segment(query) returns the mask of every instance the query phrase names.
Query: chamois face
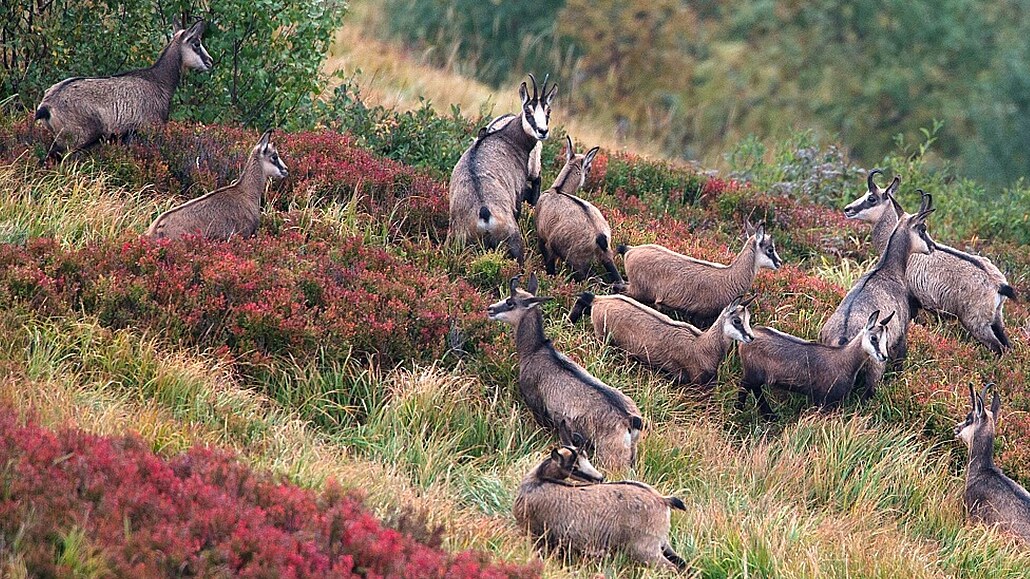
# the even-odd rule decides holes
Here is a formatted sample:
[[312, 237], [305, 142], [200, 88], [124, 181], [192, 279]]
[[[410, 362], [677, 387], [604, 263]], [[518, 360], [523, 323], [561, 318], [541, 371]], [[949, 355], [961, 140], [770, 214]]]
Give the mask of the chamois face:
[[984, 403], [988, 390], [992, 389], [993, 384], [987, 384], [984, 389], [982, 394], [976, 394], [971, 384], [969, 388], [972, 408], [964, 420], [955, 426], [955, 436], [964, 442], [968, 448], [971, 448], [975, 436], [980, 435], [994, 436], [995, 430], [995, 423], [1000, 406], [1000, 398], [996, 390], [994, 394], [991, 409], [986, 411]]
[[890, 185], [885, 189], [878, 187], [875, 182], [875, 176], [881, 173], [878, 169], [870, 172], [867, 182], [868, 191], [864, 196], [847, 205], [844, 209], [845, 216], [852, 219], [873, 223], [878, 221], [891, 204], [888, 195], [895, 195], [901, 179], [896, 175]]
[[489, 319], [516, 325], [528, 311], [553, 298], [547, 297], [536, 297], [534, 294], [538, 286], [538, 282], [534, 272], [531, 277], [525, 290], [516, 287], [520, 276], [513, 277], [510, 283], [510, 293], [509, 297], [490, 305], [487, 312]]
[[589, 171], [592, 162], [599, 150], [599, 147], [593, 147], [584, 154], [575, 154], [573, 143], [570, 136], [566, 135], [566, 164], [569, 168], [572, 175], [578, 175], [578, 184], [575, 189], [582, 188], [585, 184], [585, 178]]
[[724, 335], [733, 340], [746, 344], [751, 343], [754, 339], [754, 334], [750, 325], [750, 314], [747, 307], [754, 299], [753, 297], [742, 303], [740, 298], [737, 298], [725, 308], [719, 318], [722, 322]]
[[538, 87], [534, 75], [529, 75], [532, 82], [533, 90], [532, 96], [529, 95], [527, 84], [523, 82], [520, 87], [520, 96], [522, 104], [522, 125], [527, 135], [540, 140], [545, 140], [548, 136], [549, 131], [548, 126], [552, 100], [556, 96], [557, 88], [556, 82], [548, 91], [546, 76], [542, 90], [538, 91]]
[[603, 482], [604, 478], [602, 474], [596, 470], [583, 453], [573, 446], [566, 445], [553, 450], [550, 458], [552, 465], [556, 466], [561, 479], [571, 478], [579, 481], [595, 483]]
[[782, 260], [776, 251], [773, 239], [764, 232], [764, 225], [759, 225], [756, 230], [753, 237], [756, 248], [756, 262], [759, 269], [766, 268], [776, 270], [782, 265]]
[[180, 37], [181, 47], [182, 63], [184, 68], [197, 70], [202, 72], [210, 70], [213, 65], [213, 60], [204, 47], [201, 42], [201, 37], [203, 33], [205, 25], [203, 21], [198, 21], [188, 29], [178, 32], [176, 36]]
[[885, 318], [877, 323], [880, 314], [880, 310], [876, 310], [870, 316], [865, 327], [863, 328], [862, 343], [863, 348], [870, 358], [880, 363], [885, 363], [888, 357], [887, 346], [888, 341], [887, 330], [887, 326], [895, 314], [895, 312], [893, 312]]
[[260, 164], [264, 177], [269, 178], [285, 178], [288, 174], [287, 168], [282, 161], [274, 145], [269, 141], [272, 130], [270, 129], [263, 134], [261, 139], [252, 152]]

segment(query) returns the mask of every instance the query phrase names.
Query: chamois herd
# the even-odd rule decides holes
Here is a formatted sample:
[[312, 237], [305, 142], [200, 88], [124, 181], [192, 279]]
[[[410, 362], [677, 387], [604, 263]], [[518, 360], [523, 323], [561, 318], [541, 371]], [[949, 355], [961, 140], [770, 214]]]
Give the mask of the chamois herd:
[[[1009, 347], [1002, 315], [1003, 301], [1016, 298], [1014, 290], [990, 260], [937, 243], [928, 235], [927, 220], [935, 209], [931, 195], [922, 192], [922, 204], [914, 214], [906, 213], [896, 198], [900, 177], [881, 189], [875, 170], [868, 175], [866, 195], [843, 208], [847, 217], [873, 223], [873, 242], [881, 257], [857, 282], [822, 328], [815, 342], [763, 326], [752, 328], [749, 309], [755, 297], [745, 297], [760, 269], [777, 270], [783, 263], [765, 227], [747, 225], [747, 238], [736, 258], [727, 265], [698, 260], [658, 245], [614, 246], [611, 228], [598, 208], [578, 195], [598, 148], [576, 154], [571, 138], [566, 141], [564, 165], [552, 187], [540, 192], [541, 142], [548, 138], [551, 107], [559, 88], [531, 77], [520, 85], [521, 113], [500, 116], [481, 129], [452, 170], [449, 194], [449, 242], [502, 248], [523, 267], [527, 254], [518, 220], [524, 201], [534, 207], [533, 220], [546, 273], [556, 275], [558, 262], [565, 261], [577, 281], [589, 278], [599, 264], [615, 293], [609, 295], [580, 294], [568, 318], [574, 323], [588, 313], [596, 337], [681, 384], [709, 386], [736, 342], [743, 370], [738, 406], [753, 396], [763, 416], [774, 415], [765, 397], [766, 386], [802, 393], [819, 409], [837, 408], [858, 384], [861, 398], [871, 397], [887, 366], [905, 359], [908, 326], [918, 308], [955, 316], [974, 338], [999, 356]], [[590, 558], [617, 549], [642, 563], [683, 570], [687, 565], [669, 543], [671, 509], [685, 510], [684, 502], [636, 481], [606, 482], [591, 460], [603, 471], [621, 471], [634, 465], [647, 421], [630, 397], [599, 380], [555, 348], [546, 335], [537, 278], [533, 273], [520, 288], [520, 275], [510, 281], [509, 296], [489, 306], [488, 317], [512, 325], [519, 364], [518, 391], [538, 423], [556, 432], [560, 443], [519, 485], [514, 505], [515, 520], [545, 546], [575, 551]], [[57, 160], [107, 138], [127, 139], [144, 126], [167, 122], [172, 95], [185, 69], [209, 70], [214, 64], [201, 42], [205, 24], [201, 21], [177, 28], [153, 66], [107, 78], [68, 78], [47, 90], [34, 115], [54, 133], [49, 155]], [[270, 178], [286, 178], [287, 169], [266, 131], [249, 155], [238, 181], [161, 213], [145, 233], [158, 239], [197, 234], [220, 240], [257, 233], [262, 197]], [[970, 448], [964, 501], [970, 519], [996, 525], [1030, 541], [1030, 495], [993, 465], [993, 437], [1000, 404], [997, 391], [986, 409], [990, 385], [979, 394], [970, 387], [972, 410], [954, 432]], [[616, 253], [623, 255], [625, 277], [616, 266]], [[677, 321], [660, 309], [694, 322]]]

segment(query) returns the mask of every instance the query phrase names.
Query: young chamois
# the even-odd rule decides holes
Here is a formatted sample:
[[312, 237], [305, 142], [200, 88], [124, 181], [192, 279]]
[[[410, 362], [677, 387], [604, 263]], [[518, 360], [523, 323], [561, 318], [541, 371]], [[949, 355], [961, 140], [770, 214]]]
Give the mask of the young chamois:
[[225, 240], [234, 235], [248, 237], [254, 234], [259, 226], [262, 198], [269, 178], [285, 178], [288, 170], [280, 158], [274, 145], [269, 141], [272, 130], [267, 130], [248, 157], [240, 177], [233, 183], [195, 199], [186, 202], [161, 214], [152, 224], [146, 233], [149, 237], [174, 239], [193, 233], [200, 234], [211, 239]]
[[599, 210], [590, 203], [574, 195], [583, 185], [591, 163], [600, 147], [595, 147], [583, 154], [575, 154], [571, 138], [567, 137], [566, 162], [551, 188], [542, 193], [535, 208], [535, 227], [547, 274], [555, 275], [557, 259], [562, 259], [572, 266], [574, 279], [581, 281], [588, 277], [595, 262], [600, 262], [608, 274], [610, 283], [621, 284], [622, 278], [615, 265], [611, 242], [611, 228]]
[[754, 229], [747, 223], [746, 228], [747, 240], [738, 256], [728, 266], [696, 259], [676, 253], [662, 246], [653, 244], [633, 247], [619, 246], [619, 252], [625, 254], [625, 267], [628, 283], [622, 286], [622, 292], [640, 302], [679, 311], [701, 326], [707, 327], [733, 299], [746, 293], [750, 288], [760, 268], [778, 269], [782, 262], [775, 249], [773, 239], [765, 233], [763, 224]]
[[184, 69], [209, 70], [213, 61], [201, 43], [204, 21], [198, 21], [185, 31], [177, 28], [171, 40], [161, 52], [155, 64], [148, 68], [126, 72], [115, 76], [87, 78], [77, 77], [64, 80], [50, 87], [46, 92], [35, 113], [35, 119], [44, 123], [54, 133], [54, 140], [48, 155], [55, 158], [87, 148], [102, 139], [113, 136], [126, 139], [135, 131], [149, 125], [162, 124], [168, 120], [171, 101]]
[[533, 93], [530, 97], [526, 83], [521, 83], [520, 90], [523, 110], [519, 122], [507, 122], [491, 133], [489, 125], [463, 154], [452, 171], [449, 194], [449, 226], [448, 239], [464, 244], [471, 240], [480, 240], [490, 249], [505, 244], [511, 257], [522, 265], [525, 259], [524, 243], [518, 225], [518, 218], [526, 193], [530, 155], [539, 142], [547, 138], [551, 103], [557, 92], [557, 83], [548, 90], [545, 79], [543, 90], [539, 91], [534, 77], [530, 75], [533, 85]]
[[955, 435], [965, 443], [969, 450], [969, 458], [964, 496], [964, 504], [970, 520], [997, 527], [1016, 536], [1024, 542], [1030, 542], [1030, 493], [1003, 473], [994, 463], [993, 458], [995, 430], [1000, 406], [1000, 396], [994, 390], [991, 410], [985, 410], [985, 400], [993, 385], [988, 383], [980, 395], [976, 394], [972, 386], [969, 387], [972, 407], [965, 420], [955, 426]]
[[[864, 322], [874, 310], [895, 312], [897, 316], [895, 330], [887, 332], [887, 352], [890, 361], [899, 361], [905, 358], [907, 350], [907, 331], [914, 311], [906, 274], [910, 255], [915, 253], [928, 254], [934, 251], [935, 244], [926, 231], [926, 218], [935, 210], [932, 206], [932, 196], [924, 193], [920, 210], [917, 214], [904, 216], [894, 228], [888, 243], [876, 265], [859, 279], [821, 329], [819, 340], [824, 344], [834, 346], [845, 345], [860, 332]], [[865, 397], [872, 396], [876, 386], [886, 369], [885, 364], [877, 363], [864, 368]]]
[[893, 312], [877, 323], [881, 311], [877, 310], [870, 314], [864, 327], [843, 346], [831, 346], [809, 341], [763, 326], [754, 329], [754, 340], [739, 347], [743, 373], [737, 407], [743, 407], [749, 392], [753, 394], [764, 417], [775, 415], [766, 400], [762, 386], [767, 385], [805, 394], [811, 403], [825, 410], [837, 407], [850, 393], [862, 368], [872, 362], [883, 364], [887, 359], [886, 336], [888, 324], [894, 315]]
[[716, 377], [718, 368], [727, 355], [733, 342], [749, 343], [755, 338], [751, 329], [747, 307], [755, 297], [742, 302], [740, 297], [735, 298], [720, 314], [715, 323], [707, 330], [703, 331], [688, 323], [676, 321], [661, 313], [626, 296], [620, 295], [596, 296], [590, 292], [584, 292], [578, 299], [568, 317], [574, 324], [584, 313], [589, 311], [595, 334], [600, 341], [611, 343], [629, 353], [631, 357], [666, 374], [681, 384], [710, 385]]
[[[542, 154], [542, 149], [543, 145], [542, 141], [538, 141], [536, 145], [530, 154], [527, 169], [527, 185], [523, 194], [524, 200], [532, 206], [535, 206], [541, 192]], [[511, 121], [517, 118], [515, 114], [507, 113], [492, 120], [485, 128], [487, 134], [494, 132], [503, 128]]]
[[[937, 242], [936, 251], [929, 255], [913, 254], [909, 259], [906, 275], [909, 288], [920, 307], [932, 312], [954, 316], [975, 339], [998, 355], [1011, 346], [1004, 327], [1003, 306], [1005, 299], [1015, 299], [1016, 294], [1004, 275], [988, 258], [969, 254]], [[877, 251], [883, 251], [895, 226], [905, 213], [894, 198], [900, 178], [896, 177], [887, 189], [878, 188], [873, 178], [881, 171], [873, 170], [867, 178], [868, 191], [866, 195], [846, 206], [843, 211], [848, 218], [873, 223], [872, 242]]]
[[517, 287], [518, 277], [511, 279], [509, 297], [489, 306], [488, 313], [490, 319], [514, 325], [516, 346], [519, 360], [519, 391], [538, 423], [558, 431], [559, 436], [570, 437], [577, 434], [583, 437], [585, 450], [601, 468], [608, 470], [630, 467], [635, 463], [638, 441], [643, 425], [641, 414], [634, 402], [623, 393], [603, 383], [557, 351], [544, 334], [542, 312], [538, 306], [551, 298], [533, 296], [539, 284], [534, 273], [524, 290]]
[[672, 496], [663, 496], [650, 486], [637, 481], [601, 482], [602, 478], [576, 447], [566, 445], [554, 449], [548, 457], [525, 476], [518, 489], [512, 510], [518, 525], [550, 549], [569, 549], [590, 558], [599, 558], [608, 552], [621, 551], [640, 563], [682, 572], [688, 565], [670, 546], [671, 509], [687, 510], [682, 500]]

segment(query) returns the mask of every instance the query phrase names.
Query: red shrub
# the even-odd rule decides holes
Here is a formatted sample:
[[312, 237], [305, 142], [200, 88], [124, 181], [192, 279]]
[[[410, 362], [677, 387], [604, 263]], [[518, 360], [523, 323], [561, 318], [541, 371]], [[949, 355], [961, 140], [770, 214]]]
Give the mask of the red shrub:
[[147, 577], [168, 576], [316, 577], [537, 577], [540, 565], [489, 564], [484, 555], [468, 552], [451, 555], [382, 525], [353, 494], [345, 493], [331, 481], [322, 493], [299, 488], [256, 473], [222, 453], [200, 448], [166, 462], [148, 451], [138, 438], [104, 438], [69, 429], [56, 435], [34, 425], [21, 426], [12, 412], [0, 409], [0, 525], [0, 545], [20, 544], [19, 553], [31, 576], [63, 576], [72, 572], [57, 561], [63, 536], [75, 529], [83, 531], [93, 554], [99, 554], [108, 571], [117, 576]]

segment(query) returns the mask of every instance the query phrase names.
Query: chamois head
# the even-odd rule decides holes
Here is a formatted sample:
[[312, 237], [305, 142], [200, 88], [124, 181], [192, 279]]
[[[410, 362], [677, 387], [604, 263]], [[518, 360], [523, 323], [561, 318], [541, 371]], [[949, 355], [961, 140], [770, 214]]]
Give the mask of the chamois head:
[[252, 151], [251, 156], [258, 163], [261, 168], [262, 174], [265, 178], [285, 178], [288, 174], [287, 168], [284, 164], [279, 156], [275, 147], [269, 140], [273, 129], [268, 129], [262, 136], [259, 142]]
[[751, 242], [755, 244], [756, 262], [757, 268], [765, 268], [776, 270], [782, 265], [782, 260], [776, 251], [772, 237], [766, 234], [764, 230], [764, 224], [759, 224], [756, 228], [748, 222], [745, 225], [745, 230]]
[[173, 41], [179, 41], [181, 48], [182, 68], [199, 70], [203, 72], [210, 70], [213, 65], [212, 59], [200, 41], [205, 28], [205, 22], [199, 19], [188, 28], [183, 28], [176, 24], [173, 36]]
[[721, 313], [716, 323], [722, 323], [723, 331], [724, 335], [729, 338], [745, 344], [750, 343], [754, 340], [754, 334], [750, 325], [750, 316], [747, 306], [754, 301], [755, 295], [743, 301], [741, 295], [732, 301]]
[[[566, 163], [562, 171], [565, 175], [563, 180], [560, 177], [558, 181], [562, 183], [562, 189], [569, 190], [577, 190], [585, 184], [585, 179], [594, 158], [599, 151], [599, 147], [593, 147], [584, 154], [576, 154], [574, 151], [574, 146], [570, 136], [566, 135], [566, 151], [565, 149]], [[570, 179], [574, 182], [568, 183]], [[570, 185], [576, 185], [571, 188]]]
[[868, 191], [865, 195], [849, 204], [844, 209], [844, 213], [847, 218], [874, 223], [878, 221], [886, 209], [891, 205], [890, 198], [895, 195], [900, 184], [900, 177], [895, 176], [890, 184], [885, 188], [881, 188], [875, 184], [875, 176], [883, 173], [879, 169], [875, 169], [869, 173], [867, 180], [867, 187]]
[[888, 324], [897, 312], [893, 312], [877, 323], [881, 311], [877, 310], [870, 314], [866, 324], [862, 331], [862, 347], [870, 357], [878, 362], [882, 363], [886, 361], [888, 357], [887, 347], [888, 341], [886, 333]]
[[604, 478], [602, 474], [595, 469], [584, 454], [576, 446], [564, 445], [552, 450], [550, 456], [540, 467], [537, 472], [540, 479], [559, 482], [569, 479], [590, 483], [596, 483], [603, 482]]
[[497, 302], [488, 307], [488, 318], [495, 321], [502, 321], [516, 326], [524, 314], [540, 304], [551, 300], [551, 297], [538, 297], [534, 295], [538, 288], [538, 281], [535, 273], [530, 276], [529, 281], [525, 289], [518, 288], [519, 275], [512, 278], [509, 285], [510, 294], [508, 298]]
[[[971, 449], [975, 437], [987, 436], [993, 439], [995, 432], [995, 426], [1000, 406], [1000, 398], [992, 383], [987, 383], [981, 394], [977, 394], [970, 383], [969, 389], [972, 408], [963, 422], [956, 425], [954, 430], [956, 438], [961, 439]], [[993, 390], [993, 397], [990, 410], [985, 409], [985, 402], [988, 392]]]
[[893, 234], [906, 233], [910, 236], [912, 253], [930, 254], [936, 249], [936, 245], [927, 233], [926, 218], [934, 211], [932, 195], [926, 193], [921, 190], [917, 190], [922, 198], [920, 209], [916, 214], [910, 215], [905, 213], [893, 195], [887, 194], [894, 208], [899, 213], [900, 219]]
[[522, 124], [526, 134], [539, 140], [545, 140], [548, 136], [548, 126], [551, 109], [551, 103], [557, 93], [557, 83], [553, 84], [549, 91], [547, 87], [547, 77], [545, 77], [542, 89], [539, 90], [534, 75], [528, 74], [533, 86], [533, 92], [530, 98], [526, 81], [521, 84], [519, 93], [521, 98], [523, 112], [522, 117]]

